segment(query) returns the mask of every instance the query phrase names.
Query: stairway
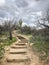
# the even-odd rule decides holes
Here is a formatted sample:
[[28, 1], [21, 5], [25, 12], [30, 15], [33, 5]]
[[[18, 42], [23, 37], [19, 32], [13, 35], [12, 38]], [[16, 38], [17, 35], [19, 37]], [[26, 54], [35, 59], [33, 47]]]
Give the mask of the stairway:
[[6, 58], [7, 65], [29, 65], [29, 62], [28, 64], [29, 60], [28, 54], [27, 50], [28, 52], [27, 45], [26, 44], [22, 42], [22, 39], [20, 44], [20, 42], [12, 45], [10, 48], [8, 55]]

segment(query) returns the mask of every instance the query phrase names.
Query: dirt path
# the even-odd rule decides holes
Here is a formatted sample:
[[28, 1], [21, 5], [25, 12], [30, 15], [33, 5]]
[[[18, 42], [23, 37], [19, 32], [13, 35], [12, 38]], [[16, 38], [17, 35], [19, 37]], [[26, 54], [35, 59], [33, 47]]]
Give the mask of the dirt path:
[[[19, 40], [16, 44], [15, 42], [12, 46], [11, 44], [10, 48], [6, 51], [5, 55], [4, 60], [2, 65], [42, 65], [39, 61], [39, 59], [37, 55], [33, 53], [35, 52], [32, 52], [32, 48], [30, 47], [27, 39], [19, 35], [20, 36], [17, 36]], [[0, 63], [0, 65], [1, 65], [1, 64]]]
[[9, 47], [9, 49], [6, 48], [7, 50], [4, 57], [4, 61], [3, 61], [2, 65], [30, 65], [30, 60], [28, 54], [28, 46], [26, 44], [28, 41], [24, 38], [20, 36], [17, 36], [19, 40], [17, 43], [15, 43]]

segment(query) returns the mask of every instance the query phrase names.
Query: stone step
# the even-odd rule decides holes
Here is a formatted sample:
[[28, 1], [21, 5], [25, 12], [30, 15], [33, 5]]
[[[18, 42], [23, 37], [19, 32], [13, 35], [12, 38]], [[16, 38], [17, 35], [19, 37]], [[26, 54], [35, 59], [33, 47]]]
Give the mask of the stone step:
[[23, 54], [27, 53], [27, 49], [13, 49], [11, 48], [9, 52], [11, 54]]
[[15, 54], [9, 54], [7, 58], [6, 57], [7, 62], [24, 62], [28, 60], [28, 56], [27, 55]]
[[14, 45], [10, 47], [16, 49], [21, 48], [27, 48], [26, 44], [25, 46]]

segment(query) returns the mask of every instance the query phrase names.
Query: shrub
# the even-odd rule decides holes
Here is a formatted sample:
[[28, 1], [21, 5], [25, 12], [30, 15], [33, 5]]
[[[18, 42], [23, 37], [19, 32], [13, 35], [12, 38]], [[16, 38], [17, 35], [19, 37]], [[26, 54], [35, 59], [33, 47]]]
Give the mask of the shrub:
[[5, 52], [4, 47], [1, 43], [0, 45], [0, 59], [3, 57]]

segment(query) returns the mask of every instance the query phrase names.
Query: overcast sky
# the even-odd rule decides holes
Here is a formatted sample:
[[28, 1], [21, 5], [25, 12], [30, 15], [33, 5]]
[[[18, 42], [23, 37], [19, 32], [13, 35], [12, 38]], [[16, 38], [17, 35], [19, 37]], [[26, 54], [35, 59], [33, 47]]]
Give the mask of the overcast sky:
[[47, 7], [48, 9], [49, 4], [49, 0], [0, 0], [0, 19], [2, 19], [6, 20], [6, 18], [11, 19], [13, 19], [13, 17], [17, 19], [16, 20], [22, 19], [24, 21], [23, 25], [26, 24], [31, 25], [32, 27], [33, 21], [37, 19], [36, 17], [38, 16], [39, 18], [43, 15], [42, 14], [46, 9]]

